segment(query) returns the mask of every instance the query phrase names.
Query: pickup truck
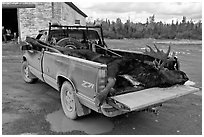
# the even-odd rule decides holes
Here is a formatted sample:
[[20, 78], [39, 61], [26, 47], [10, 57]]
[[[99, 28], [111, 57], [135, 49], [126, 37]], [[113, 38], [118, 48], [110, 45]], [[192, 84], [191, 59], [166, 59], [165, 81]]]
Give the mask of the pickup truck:
[[[103, 35], [102, 26], [63, 26], [55, 24], [49, 24], [49, 30], [40, 30], [36, 38], [28, 37], [26, 39], [26, 44], [21, 46], [21, 50], [23, 51], [23, 58], [21, 71], [24, 81], [28, 83], [35, 83], [38, 79], [48, 84], [60, 92], [62, 108], [66, 116], [71, 119], [75, 119], [79, 116], [88, 115], [92, 110], [104, 114], [105, 116], [112, 117], [133, 111], [149, 110], [161, 105], [163, 102], [188, 94], [198, 91], [198, 89], [192, 86], [187, 85], [188, 82], [182, 82], [182, 84], [177, 84], [170, 86], [162, 87], [158, 86], [145, 88], [142, 86], [135, 86], [131, 87], [127, 85], [122, 87], [116, 88], [114, 86], [121, 83], [116, 81], [115, 74], [112, 78], [108, 75], [113, 75], [114, 72], [108, 72], [111, 70], [106, 60], [101, 62], [96, 60], [105, 54], [114, 58], [120, 58], [134, 56], [134, 58], [144, 58], [143, 53], [132, 51], [109, 49], [104, 40]], [[90, 59], [89, 56], [95, 55], [97, 53], [95, 57]], [[124, 78], [128, 79], [128, 75], [123, 75]], [[100, 97], [100, 93], [104, 93], [102, 97]], [[132, 81], [130, 77], [128, 81]], [[138, 83], [137, 81], [132, 83]]]

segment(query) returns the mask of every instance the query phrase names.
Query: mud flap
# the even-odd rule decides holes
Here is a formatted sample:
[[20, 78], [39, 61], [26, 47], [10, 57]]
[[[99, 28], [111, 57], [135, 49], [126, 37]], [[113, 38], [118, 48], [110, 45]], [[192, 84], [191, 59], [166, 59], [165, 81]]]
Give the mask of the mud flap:
[[76, 94], [74, 94], [76, 106], [77, 116], [83, 116], [91, 113], [91, 110], [87, 107], [83, 105], [80, 103], [78, 98]]
[[130, 109], [130, 111], [134, 111], [143, 109], [149, 106], [160, 103], [182, 96], [192, 93], [196, 92], [200, 89], [197, 88], [185, 85], [178, 85], [180, 86], [176, 86], [167, 88], [152, 88], [139, 91], [125, 94], [120, 95], [111, 97], [113, 100], [122, 104]]
[[[37, 78], [31, 71], [27, 72], [29, 73], [29, 77], [33, 79], [33, 78]], [[30, 69], [31, 69], [29, 65], [28, 67]]]

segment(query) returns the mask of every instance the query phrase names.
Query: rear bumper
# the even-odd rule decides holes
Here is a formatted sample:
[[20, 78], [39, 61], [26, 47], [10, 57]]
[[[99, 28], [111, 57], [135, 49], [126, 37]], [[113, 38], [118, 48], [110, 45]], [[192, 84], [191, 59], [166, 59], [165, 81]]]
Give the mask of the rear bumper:
[[[113, 117], [124, 114], [129, 112], [133, 112], [130, 110], [120, 110], [106, 103], [105, 103], [101, 106], [101, 110], [102, 114], [103, 114], [108, 117]], [[158, 107], [159, 109], [162, 105], [162, 103], [158, 103], [160, 104], [157, 104], [140, 109], [136, 110], [134, 110], [138, 112], [145, 111], [151, 112], [150, 110], [154, 109]], [[154, 111], [153, 113], [155, 113]]]
[[110, 105], [106, 103], [103, 103], [102, 107], [101, 105], [101, 111], [105, 116], [110, 117], [114, 117], [118, 115], [124, 114], [128, 112], [131, 112], [129, 111], [122, 111], [118, 109], [117, 109]]

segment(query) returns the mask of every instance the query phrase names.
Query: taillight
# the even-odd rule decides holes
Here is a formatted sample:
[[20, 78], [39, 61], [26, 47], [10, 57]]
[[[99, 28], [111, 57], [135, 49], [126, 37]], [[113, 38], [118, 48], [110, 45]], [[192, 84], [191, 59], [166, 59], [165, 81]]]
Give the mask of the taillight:
[[99, 68], [98, 77], [98, 88], [97, 92], [99, 92], [105, 88], [107, 80], [106, 79], [107, 71], [106, 73], [106, 68], [101, 68], [100, 70]]

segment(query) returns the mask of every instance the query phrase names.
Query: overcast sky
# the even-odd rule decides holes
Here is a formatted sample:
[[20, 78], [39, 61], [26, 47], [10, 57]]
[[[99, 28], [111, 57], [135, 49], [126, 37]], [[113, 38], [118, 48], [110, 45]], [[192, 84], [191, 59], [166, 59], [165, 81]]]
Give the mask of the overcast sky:
[[94, 1], [74, 1], [73, 3], [78, 7], [86, 14], [88, 15], [88, 16], [87, 20], [91, 20], [99, 18], [102, 19], [108, 19], [116, 21], [115, 20], [119, 17], [124, 23], [129, 17], [131, 21], [136, 22], [140, 22], [144, 23], [149, 16], [155, 15], [155, 22], [160, 21], [168, 23], [171, 23], [172, 19], [176, 21], [176, 20], [180, 21], [182, 20], [182, 16], [186, 16], [188, 20], [192, 19], [192, 20], [197, 22], [197, 21], [202, 19], [202, 3], [198, 1], [194, 2], [188, 2], [190, 1], [184, 2], [109, 2], [101, 0], [100, 2], [96, 2], [97, 0]]

